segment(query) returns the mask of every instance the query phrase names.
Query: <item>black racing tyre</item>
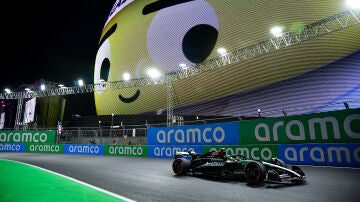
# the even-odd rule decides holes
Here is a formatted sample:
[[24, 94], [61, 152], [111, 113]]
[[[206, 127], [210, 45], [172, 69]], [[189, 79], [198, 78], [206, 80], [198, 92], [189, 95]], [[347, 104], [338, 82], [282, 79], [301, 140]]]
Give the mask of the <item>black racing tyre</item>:
[[185, 175], [189, 172], [190, 168], [190, 164], [191, 164], [190, 160], [188, 160], [184, 158], [178, 158], [173, 161], [172, 167], [173, 171], [175, 174], [176, 175]]
[[260, 162], [256, 161], [252, 161], [248, 163], [247, 164], [245, 167], [245, 176], [248, 183], [252, 185], [261, 184], [264, 180], [266, 176], [266, 169], [264, 165]]

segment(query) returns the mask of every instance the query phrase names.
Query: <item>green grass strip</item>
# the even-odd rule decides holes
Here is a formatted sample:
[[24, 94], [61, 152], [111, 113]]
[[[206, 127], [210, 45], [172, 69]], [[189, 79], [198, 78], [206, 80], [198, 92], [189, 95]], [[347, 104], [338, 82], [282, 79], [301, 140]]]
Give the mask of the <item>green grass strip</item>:
[[29, 202], [33, 201], [40, 202], [46, 202], [50, 201], [55, 202], [92, 202], [90, 201], [98, 202], [107, 201], [105, 202], [133, 201], [126, 198], [107, 191], [74, 179], [42, 168], [19, 162], [0, 159], [0, 202]]

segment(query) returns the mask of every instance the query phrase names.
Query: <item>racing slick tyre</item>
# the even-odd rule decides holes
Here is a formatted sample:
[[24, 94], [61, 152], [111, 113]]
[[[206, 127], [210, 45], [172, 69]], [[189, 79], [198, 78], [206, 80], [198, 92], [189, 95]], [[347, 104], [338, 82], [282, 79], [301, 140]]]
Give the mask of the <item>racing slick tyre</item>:
[[172, 166], [173, 171], [175, 174], [176, 175], [185, 175], [189, 172], [191, 163], [190, 160], [183, 158], [178, 158], [174, 160]]
[[252, 185], [261, 184], [264, 180], [266, 176], [266, 169], [264, 165], [260, 162], [256, 161], [250, 161], [245, 167], [245, 176], [248, 183], [248, 184]]

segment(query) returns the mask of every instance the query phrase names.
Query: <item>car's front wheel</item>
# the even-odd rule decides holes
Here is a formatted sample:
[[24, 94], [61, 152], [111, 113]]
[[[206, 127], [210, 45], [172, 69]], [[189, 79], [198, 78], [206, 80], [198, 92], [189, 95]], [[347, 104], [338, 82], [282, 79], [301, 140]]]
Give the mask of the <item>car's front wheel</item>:
[[256, 161], [252, 161], [248, 163], [247, 164], [245, 167], [245, 176], [248, 183], [252, 185], [259, 184], [263, 182], [266, 176], [266, 169], [264, 165], [260, 162]]

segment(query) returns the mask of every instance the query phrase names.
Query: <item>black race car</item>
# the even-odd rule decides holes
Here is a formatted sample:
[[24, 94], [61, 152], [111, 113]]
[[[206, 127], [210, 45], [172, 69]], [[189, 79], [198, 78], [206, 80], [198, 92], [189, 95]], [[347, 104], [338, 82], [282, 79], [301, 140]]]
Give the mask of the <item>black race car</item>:
[[210, 152], [202, 155], [192, 151], [186, 152], [179, 152], [173, 157], [175, 158], [172, 164], [172, 168], [175, 175], [202, 175], [215, 177], [236, 178], [240, 178], [246, 180], [251, 185], [260, 184], [264, 182], [272, 183], [293, 184], [302, 183], [305, 179], [305, 174], [299, 167], [294, 165], [290, 168], [280, 159], [274, 158], [269, 162], [248, 159], [242, 155], [226, 155], [224, 150], [217, 152]]

